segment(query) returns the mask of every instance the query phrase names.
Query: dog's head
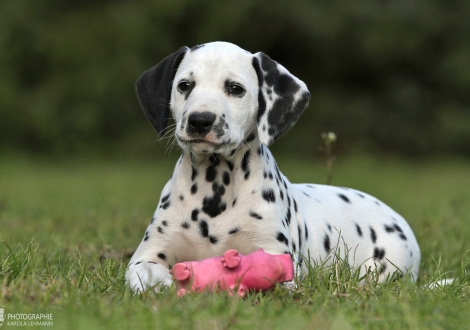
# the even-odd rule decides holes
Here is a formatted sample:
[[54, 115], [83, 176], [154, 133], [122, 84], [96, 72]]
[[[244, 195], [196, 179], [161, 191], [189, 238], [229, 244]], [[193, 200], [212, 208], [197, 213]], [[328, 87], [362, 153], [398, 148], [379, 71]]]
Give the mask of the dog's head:
[[137, 93], [144, 113], [157, 130], [160, 136], [164, 135], [168, 120], [171, 112], [176, 123], [175, 134], [180, 146], [184, 149], [199, 153], [216, 153], [229, 152], [244, 143], [257, 139], [267, 146], [294, 125], [303, 111], [307, 107], [310, 95], [305, 84], [263, 53], [252, 54], [232, 44], [224, 42], [215, 42], [197, 46], [190, 49], [184, 46], [163, 60], [159, 64], [143, 73], [136, 83]]

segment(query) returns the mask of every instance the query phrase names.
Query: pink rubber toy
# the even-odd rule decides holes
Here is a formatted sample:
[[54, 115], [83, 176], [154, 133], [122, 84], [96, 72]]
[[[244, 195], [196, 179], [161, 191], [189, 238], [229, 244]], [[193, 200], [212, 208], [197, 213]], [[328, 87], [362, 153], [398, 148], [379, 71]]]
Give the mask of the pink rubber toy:
[[237, 294], [242, 298], [248, 290], [261, 291], [265, 291], [270, 289], [278, 282], [284, 282], [293, 280], [294, 273], [292, 260], [289, 254], [276, 255], [268, 254], [261, 248], [256, 251], [243, 257], [237, 250], [227, 250], [222, 257], [218, 257], [210, 258], [199, 261], [184, 262], [175, 264], [170, 272], [173, 276], [177, 284], [178, 289], [177, 293], [179, 297], [186, 294], [189, 286], [189, 291], [201, 292], [207, 289], [211, 291], [226, 290], [232, 295], [236, 289]]

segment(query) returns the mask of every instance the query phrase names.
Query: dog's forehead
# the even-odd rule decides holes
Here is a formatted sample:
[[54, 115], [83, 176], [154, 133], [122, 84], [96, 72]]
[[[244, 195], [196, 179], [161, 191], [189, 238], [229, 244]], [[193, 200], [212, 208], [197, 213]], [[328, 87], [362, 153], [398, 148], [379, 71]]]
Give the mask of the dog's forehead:
[[252, 67], [253, 54], [233, 44], [224, 42], [214, 42], [194, 47], [186, 54], [177, 71], [176, 75], [201, 72], [207, 77], [209, 75], [228, 75], [248, 77], [255, 73], [253, 66]]

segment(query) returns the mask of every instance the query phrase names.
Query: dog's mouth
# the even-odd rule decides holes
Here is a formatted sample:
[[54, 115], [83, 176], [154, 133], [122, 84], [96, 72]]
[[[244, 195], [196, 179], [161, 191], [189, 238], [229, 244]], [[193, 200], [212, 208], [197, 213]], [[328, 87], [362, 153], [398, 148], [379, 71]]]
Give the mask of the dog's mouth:
[[177, 137], [178, 141], [182, 143], [191, 147], [192, 146], [200, 146], [205, 145], [216, 150], [228, 145], [232, 142], [231, 141], [230, 139], [219, 142], [215, 142], [207, 140], [202, 138], [184, 139], [180, 137]]

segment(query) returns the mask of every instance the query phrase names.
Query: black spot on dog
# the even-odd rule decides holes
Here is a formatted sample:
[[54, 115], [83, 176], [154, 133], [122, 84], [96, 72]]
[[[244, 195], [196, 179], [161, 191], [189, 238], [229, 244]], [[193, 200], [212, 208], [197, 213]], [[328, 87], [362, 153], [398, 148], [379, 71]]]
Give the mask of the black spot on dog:
[[356, 228], [358, 235], [362, 237], [363, 234], [362, 233], [361, 227], [356, 223], [355, 226], [356, 224]]
[[307, 241], [308, 239], [308, 232], [307, 225], [308, 224], [304, 223], [305, 238]]
[[161, 208], [165, 209], [169, 207], [170, 203], [169, 197], [170, 199], [170, 193], [166, 195], [162, 198], [161, 203], [162, 203]]
[[217, 173], [217, 171], [215, 167], [213, 166], [209, 166], [206, 171], [206, 181], [211, 182], [212, 182], [216, 179]]
[[262, 191], [262, 195], [263, 199], [269, 202], [275, 203], [276, 200], [274, 192], [272, 189], [265, 189]]
[[215, 244], [220, 240], [216, 237], [211, 235], [210, 235], [209, 236], [210, 243]]
[[140, 261], [138, 262], [136, 262], [135, 265], [141, 264], [143, 262]]
[[283, 233], [279, 232], [278, 231], [276, 238], [278, 241], [283, 243], [287, 245], [289, 245], [288, 239], [286, 237]]
[[393, 225], [396, 230], [401, 233], [403, 233], [402, 228], [401, 230], [401, 226], [400, 228], [397, 224], [395, 224]]
[[249, 177], [250, 173], [249, 166], [249, 162], [251, 151], [249, 150], [247, 150], [244, 155], [242, 159], [241, 166], [242, 170], [245, 172], [245, 176], [244, 177], [246, 181]]
[[159, 258], [163, 260], [166, 260], [166, 255], [162, 253], [159, 253], [157, 254], [158, 258]]
[[162, 222], [163, 227], [164, 226], [168, 226], [168, 221], [164, 220]]
[[304, 195], [310, 198], [311, 196], [308, 194], [304, 192], [302, 192]]
[[327, 224], [328, 230], [329, 228], [330, 234], [332, 232], [332, 228], [330, 224]]
[[197, 183], [194, 183], [191, 187], [190, 192], [191, 190], [191, 194], [194, 194], [192, 195], [196, 194], [196, 193], [198, 189], [198, 187]]
[[290, 225], [291, 219], [291, 213], [290, 208], [287, 208], [286, 216], [285, 218], [285, 222], [288, 224], [286, 225]]
[[227, 165], [230, 171], [233, 171], [234, 166], [233, 163], [227, 160], [226, 161]]
[[252, 217], [259, 220], [263, 219], [262, 216], [257, 213], [253, 211], [251, 211], [250, 210], [249, 215]]
[[296, 213], [298, 212], [298, 208], [297, 203], [295, 199], [293, 199], [294, 205], [294, 209]]
[[183, 222], [181, 225], [183, 228], [188, 229], [190, 228], [190, 224], [187, 222]]
[[205, 220], [201, 220], [199, 223], [199, 227], [200, 233], [203, 237], [208, 237], [209, 233], [209, 230], [207, 222]]
[[384, 227], [386, 231], [386, 232], [390, 233], [395, 232], [395, 228], [392, 226], [384, 225]]
[[326, 252], [329, 253], [330, 251], [330, 239], [328, 235], [326, 234], [325, 234], [323, 242], [323, 246], [324, 246]]
[[279, 190], [280, 194], [280, 199], [283, 200], [284, 200], [284, 194], [282, 190]]
[[243, 159], [242, 157], [241, 167], [244, 172], [248, 171], [249, 161], [251, 152], [252, 151], [248, 150], [244, 153]]
[[164, 233], [163, 229], [161, 227], [157, 227], [158, 232], [162, 234]]
[[229, 156], [233, 156], [235, 153], [237, 149], [236, 148], [232, 150]]
[[373, 243], [376, 243], [377, 237], [375, 230], [371, 227], [370, 228], [370, 233], [371, 239]]
[[407, 237], [402, 233], [400, 233], [399, 236], [401, 239], [406, 241], [407, 239]]
[[281, 175], [278, 167], [276, 163], [274, 164], [275, 166], [276, 174], [279, 181], [282, 181]]
[[181, 201], [184, 201], [184, 195], [180, 195], [179, 197]]
[[379, 274], [383, 274], [385, 272], [387, 265], [384, 263], [382, 263], [379, 269]]
[[191, 214], [191, 220], [193, 221], [197, 221], [198, 219], [199, 211], [200, 210], [196, 208], [196, 209], [193, 210]]
[[214, 181], [212, 188], [214, 192], [213, 196], [204, 198], [203, 203], [202, 211], [208, 215], [213, 218], [225, 211], [226, 207], [226, 203], [222, 201], [222, 197], [225, 193], [225, 189], [223, 185], [219, 185]]
[[191, 166], [192, 168], [191, 180], [194, 181], [198, 173], [197, 169], [193, 166]]
[[215, 134], [217, 138], [220, 138], [225, 134], [224, 127], [228, 127], [228, 126], [224, 118], [220, 118], [217, 124], [213, 125], [212, 130]]
[[258, 148], [258, 155], [262, 156], [264, 153], [262, 146], [261, 144]]
[[343, 194], [338, 194], [338, 195], [341, 199], [347, 203], [351, 203], [348, 197]]
[[302, 233], [300, 225], [298, 225], [298, 231], [299, 245], [299, 249], [302, 249]]
[[218, 195], [223, 196], [225, 193], [225, 187], [223, 185], [219, 185], [217, 182], [213, 182], [212, 187], [212, 191], [216, 194], [220, 194]]
[[237, 199], [235, 198], [232, 203], [232, 207], [234, 207], [236, 205], [237, 201]]
[[229, 173], [225, 171], [222, 176], [222, 180], [224, 184], [224, 185], [228, 186], [230, 183], [230, 177]]
[[374, 252], [373, 257], [380, 260], [384, 258], [385, 252], [385, 250], [384, 249], [376, 248], [378, 247], [374, 248]]
[[234, 234], [240, 231], [240, 228], [238, 227], [236, 227], [232, 229], [227, 233], [231, 234]]
[[293, 252], [296, 253], [297, 250], [295, 242], [293, 242], [292, 245]]
[[247, 143], [251, 142], [256, 138], [256, 134], [254, 130], [253, 132], [252, 132], [245, 138], [245, 142]]
[[142, 240], [146, 241], [150, 238], [149, 235], [148, 231], [146, 231], [144, 237], [144, 239]]

